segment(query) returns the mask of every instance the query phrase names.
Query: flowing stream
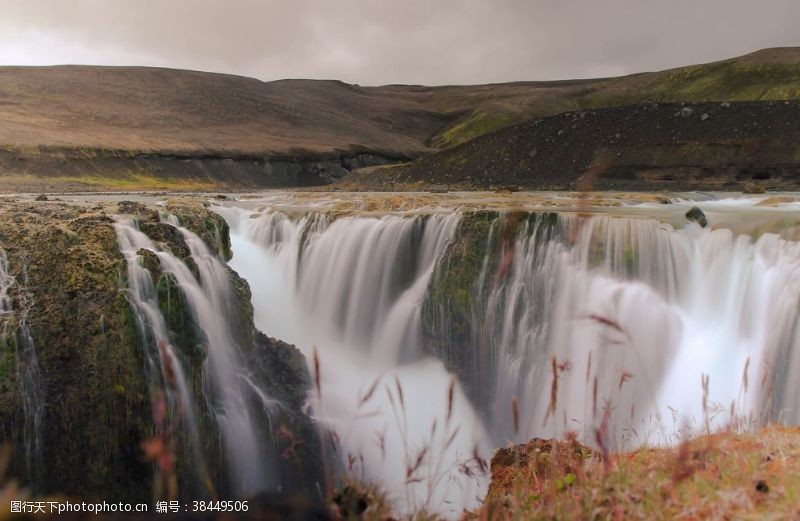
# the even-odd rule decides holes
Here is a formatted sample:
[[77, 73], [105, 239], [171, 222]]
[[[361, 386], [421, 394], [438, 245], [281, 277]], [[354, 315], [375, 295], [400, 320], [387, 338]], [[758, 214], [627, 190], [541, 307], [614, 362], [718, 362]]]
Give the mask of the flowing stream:
[[[677, 442], [682, 434], [730, 425], [740, 427], [779, 419], [794, 423], [799, 422], [790, 376], [796, 350], [800, 284], [800, 244], [767, 232], [754, 240], [749, 235], [737, 235], [729, 229], [706, 230], [693, 223], [677, 230], [653, 220], [598, 216], [584, 219], [567, 213], [554, 220], [539, 219], [523, 226], [513, 240], [502, 246], [498, 254], [512, 259], [507, 273], [499, 280], [487, 261], [476, 286], [473, 350], [489, 352], [491, 376], [482, 376], [490, 387], [486, 410], [496, 442], [509, 438], [519, 441], [538, 435], [562, 436], [568, 431], [577, 431], [589, 444], [600, 427], [611, 449], [623, 449], [638, 445]], [[519, 401], [520, 427], [514, 436], [512, 408], [507, 405], [515, 399]], [[549, 392], [554, 373], [558, 381], [557, 399]], [[493, 229], [504, 225], [499, 219]]]
[[424, 508], [456, 514], [479, 501], [484, 493], [486, 478], [481, 467], [490, 450], [480, 422], [456, 379], [436, 359], [421, 356], [420, 308], [431, 276], [460, 219], [457, 214], [424, 217], [342, 218], [331, 221], [323, 214], [313, 214], [295, 221], [273, 212], [254, 220], [238, 209], [222, 209], [232, 228], [233, 268], [247, 279], [252, 288], [257, 327], [302, 348], [309, 360], [318, 359], [320, 388], [310, 399], [316, 417], [337, 434], [345, 466], [354, 477], [379, 483], [392, 496], [401, 511], [411, 512]]

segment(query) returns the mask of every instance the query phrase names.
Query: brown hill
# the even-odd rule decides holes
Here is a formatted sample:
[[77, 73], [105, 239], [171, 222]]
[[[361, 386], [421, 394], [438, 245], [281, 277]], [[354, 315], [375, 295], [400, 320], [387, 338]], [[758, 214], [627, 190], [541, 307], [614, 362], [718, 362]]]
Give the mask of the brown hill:
[[322, 153], [367, 148], [399, 154], [418, 154], [429, 150], [423, 142], [447, 121], [445, 115], [422, 108], [415, 100], [374, 89], [364, 89], [335, 81], [288, 80], [266, 83], [251, 78], [178, 70], [132, 67], [59, 66], [35, 68], [0, 68], [0, 143], [20, 147], [76, 147], [143, 152], [258, 154]]
[[661, 72], [606, 79], [433, 87], [398, 85], [365, 88], [336, 81], [290, 80], [267, 82], [236, 76], [158, 68], [69, 66], [47, 67], [0, 67], [0, 172], [9, 184], [30, 181], [31, 186], [58, 187], [201, 187], [221, 184], [255, 186], [321, 184], [359, 167], [413, 159], [518, 122], [573, 110], [655, 101], [679, 101], [789, 99], [800, 97], [800, 48], [785, 48], [767, 50], [731, 60]]

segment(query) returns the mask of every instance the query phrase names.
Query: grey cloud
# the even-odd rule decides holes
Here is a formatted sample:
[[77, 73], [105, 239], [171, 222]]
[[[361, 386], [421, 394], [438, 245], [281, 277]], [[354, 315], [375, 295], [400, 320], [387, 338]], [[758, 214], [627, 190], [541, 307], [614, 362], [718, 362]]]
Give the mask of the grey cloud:
[[334, 78], [361, 84], [407, 83], [444, 84], [601, 76], [659, 69], [729, 57], [772, 46], [799, 44], [800, 3], [795, 0], [764, 0], [757, 2], [738, 0], [484, 0], [229, 0], [225, 1], [189, 0], [4, 0], [0, 22], [0, 60], [34, 64], [69, 62], [155, 65], [243, 74], [267, 80], [287, 77]]

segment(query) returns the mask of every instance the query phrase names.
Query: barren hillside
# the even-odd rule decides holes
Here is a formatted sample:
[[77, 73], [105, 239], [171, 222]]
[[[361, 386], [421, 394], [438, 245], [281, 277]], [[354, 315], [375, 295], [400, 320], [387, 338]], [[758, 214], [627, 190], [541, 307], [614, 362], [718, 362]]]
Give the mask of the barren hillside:
[[0, 172], [11, 189], [103, 188], [196, 188], [224, 186], [290, 186], [326, 184], [357, 168], [393, 162], [405, 162], [515, 123], [569, 111], [656, 101], [730, 101], [795, 99], [800, 96], [800, 48], [770, 49], [727, 61], [660, 72], [606, 79], [433, 87], [400, 85], [361, 87], [336, 81], [290, 80], [267, 82], [236, 76], [158, 68], [69, 66], [0, 68]]

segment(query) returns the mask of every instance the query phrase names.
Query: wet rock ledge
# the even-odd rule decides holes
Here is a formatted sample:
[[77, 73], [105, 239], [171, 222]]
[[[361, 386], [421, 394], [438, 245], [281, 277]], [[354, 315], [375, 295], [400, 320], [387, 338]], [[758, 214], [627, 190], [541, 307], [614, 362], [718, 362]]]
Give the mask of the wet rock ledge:
[[[0, 198], [0, 258], [4, 255], [14, 283], [8, 291], [11, 310], [0, 315], [0, 440], [14, 444], [13, 456], [8, 473], [38, 495], [60, 494], [83, 499], [103, 498], [118, 501], [149, 501], [153, 496], [154, 465], [143, 459], [142, 443], [155, 432], [151, 399], [135, 319], [125, 296], [126, 264], [117, 244], [113, 216], [123, 214], [138, 220], [141, 228], [155, 241], [179, 257], [189, 257], [188, 249], [175, 229], [159, 223], [158, 211], [166, 209], [134, 202], [71, 203]], [[236, 330], [255, 375], [282, 402], [273, 427], [284, 433], [274, 441], [280, 454], [299, 438], [307, 441], [293, 445], [288, 457], [280, 459], [283, 480], [297, 484], [297, 490], [320, 480], [313, 424], [301, 410], [310, 380], [303, 357], [296, 348], [262, 334], [254, 328], [249, 286], [233, 272], [229, 271], [240, 318]], [[200, 236], [222, 259], [231, 256], [227, 225], [220, 217], [204, 209], [199, 201], [167, 203], [166, 210], [178, 216], [182, 224]], [[168, 319], [173, 342], [192, 363], [187, 372], [200, 373], [205, 354], [188, 352], [198, 344], [189, 311], [175, 298], [161, 310]], [[19, 358], [25, 340], [32, 341], [38, 360], [37, 386], [40, 422], [31, 422], [27, 362]], [[221, 463], [212, 458], [207, 462], [212, 479], [222, 473]], [[152, 270], [158, 290], [168, 289], [170, 282]], [[179, 461], [177, 479], [188, 483], [193, 478], [183, 475]]]

